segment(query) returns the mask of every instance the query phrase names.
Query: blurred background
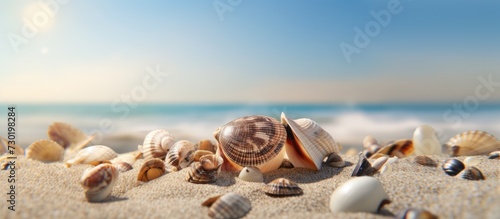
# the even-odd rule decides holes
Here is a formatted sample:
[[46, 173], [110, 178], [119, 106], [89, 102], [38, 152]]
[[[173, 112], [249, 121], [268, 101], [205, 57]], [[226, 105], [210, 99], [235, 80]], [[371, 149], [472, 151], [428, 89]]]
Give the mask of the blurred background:
[[[364, 135], [373, 135], [381, 142], [403, 138], [411, 138], [416, 126], [428, 124], [435, 128], [443, 142], [462, 131], [478, 129], [500, 136], [500, 15], [500, 2], [494, 1], [390, 1], [249, 1], [239, 0], [138, 2], [126, 1], [71, 1], [41, 0], [37, 1], [0, 1], [0, 82], [0, 118], [7, 118], [7, 106], [15, 105], [17, 109], [17, 140], [24, 148], [37, 139], [46, 138], [47, 127], [54, 121], [68, 122], [89, 134], [99, 134], [93, 144], [106, 144], [122, 152], [135, 148], [149, 131], [159, 128], [169, 130], [178, 139], [197, 141], [203, 138], [213, 139], [212, 134], [215, 129], [240, 116], [259, 114], [279, 118], [281, 111], [293, 118], [309, 117], [319, 123], [338, 141], [346, 147], [360, 148]], [[7, 119], [0, 119], [0, 136], [6, 137]]]

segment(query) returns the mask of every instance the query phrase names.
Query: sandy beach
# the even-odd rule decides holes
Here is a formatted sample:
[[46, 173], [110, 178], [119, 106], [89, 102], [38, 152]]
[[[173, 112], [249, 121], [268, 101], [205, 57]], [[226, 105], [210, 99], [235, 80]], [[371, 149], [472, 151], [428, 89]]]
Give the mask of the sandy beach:
[[[444, 173], [440, 166], [436, 168], [421, 166], [410, 161], [412, 157], [401, 159], [393, 165], [393, 171], [381, 176], [375, 175], [382, 183], [392, 202], [384, 207], [380, 214], [362, 213], [351, 213], [333, 214], [329, 208], [330, 194], [338, 187], [351, 178], [351, 174], [357, 161], [357, 156], [342, 156], [349, 165], [343, 168], [335, 168], [324, 165], [320, 172], [299, 168], [275, 170], [264, 175], [265, 183], [282, 176], [297, 182], [305, 193], [300, 196], [278, 198], [266, 196], [261, 190], [263, 183], [253, 183], [240, 180], [235, 173], [221, 172], [216, 182], [212, 184], [194, 184], [184, 181], [187, 169], [165, 175], [147, 183], [137, 183], [137, 174], [144, 160], [140, 159], [133, 165], [134, 169], [124, 173], [120, 173], [118, 183], [113, 189], [112, 196], [104, 203], [90, 203], [86, 201], [79, 180], [82, 174], [91, 165], [77, 165], [66, 169], [63, 163], [52, 163], [48, 164], [24, 158], [16, 159], [16, 212], [8, 210], [8, 202], [2, 200], [0, 218], [208, 218], [208, 208], [200, 206], [202, 202], [209, 197], [230, 192], [241, 194], [251, 201], [252, 209], [244, 218], [391, 218], [399, 211], [408, 207], [423, 208], [443, 218], [497, 218], [500, 213], [500, 177], [499, 160], [490, 160], [485, 156], [479, 156], [481, 163], [477, 166], [487, 178], [483, 181], [471, 181], [449, 176]], [[7, 199], [8, 183], [2, 183], [0, 189]], [[6, 182], [9, 175], [9, 171], [0, 171], [0, 178]], [[441, 164], [447, 157], [432, 156]], [[465, 157], [458, 157], [462, 162]]]

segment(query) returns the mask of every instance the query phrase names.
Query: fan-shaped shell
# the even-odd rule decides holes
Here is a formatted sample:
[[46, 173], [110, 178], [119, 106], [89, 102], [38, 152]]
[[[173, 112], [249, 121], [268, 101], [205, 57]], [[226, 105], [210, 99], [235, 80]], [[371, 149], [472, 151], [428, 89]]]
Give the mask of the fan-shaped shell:
[[235, 193], [229, 193], [219, 196], [211, 197], [201, 204], [204, 206], [209, 207], [208, 215], [212, 218], [230, 219], [235, 218], [241, 218], [245, 216], [251, 209], [251, 204], [249, 200], [243, 196]]
[[440, 155], [442, 154], [441, 150], [442, 150], [441, 144], [440, 144], [438, 135], [432, 127], [428, 125], [422, 125], [418, 127], [417, 128], [414, 132], [413, 138], [414, 152], [417, 155]]
[[105, 161], [109, 161], [117, 157], [117, 153], [112, 149], [106, 146], [102, 145], [94, 145], [96, 146], [91, 146], [83, 149], [78, 152], [74, 158], [67, 161], [66, 162], [66, 166], [69, 167], [76, 164], [84, 164], [97, 165]]
[[368, 212], [375, 213], [386, 204], [390, 203], [389, 198], [383, 187], [381, 182], [377, 178], [366, 176], [352, 178], [339, 187], [335, 189], [330, 198], [330, 208], [333, 213], [346, 212]]
[[287, 118], [283, 112], [281, 115], [281, 121], [285, 126], [287, 131], [286, 152], [289, 159], [295, 167], [302, 167], [315, 170], [319, 170], [325, 157], [333, 153], [340, 153], [341, 149], [330, 134], [318, 125], [317, 123], [310, 119], [304, 118], [294, 120]]
[[492, 135], [486, 132], [482, 131], [466, 131], [451, 138], [445, 145], [446, 145], [451, 156], [464, 156], [483, 155], [487, 155], [494, 151], [500, 150], [500, 141]]
[[216, 130], [213, 135], [217, 140], [219, 144], [217, 152], [224, 160], [223, 170], [232, 171], [239, 171], [245, 166], [256, 166], [263, 172], [267, 172], [279, 168], [285, 154], [284, 148], [286, 137], [285, 127], [276, 120], [270, 117], [264, 116], [247, 116], [232, 121]]
[[26, 150], [26, 157], [30, 159], [36, 160], [44, 162], [57, 162], [63, 160], [64, 156], [64, 148], [57, 143], [57, 142], [50, 140], [43, 139], [35, 142], [30, 145]]
[[407, 156], [411, 155], [415, 152], [414, 151], [413, 141], [408, 139], [401, 139], [382, 148], [370, 157], [371, 159], [375, 159], [384, 156], [391, 156], [389, 157], [395, 156], [399, 158], [403, 158]]
[[47, 134], [50, 139], [56, 142], [60, 145], [67, 150], [71, 152], [75, 152], [85, 147], [94, 139], [95, 135], [91, 136], [86, 136], [83, 132], [69, 124], [61, 122], [55, 122], [49, 126]]
[[9, 152], [9, 146], [12, 148], [13, 146], [14, 148], [14, 154], [10, 154], [10, 155], [14, 155], [19, 156], [24, 155], [24, 150], [20, 146], [13, 144], [15, 145], [10, 144], [10, 145], [8, 144], [8, 140], [3, 138], [4, 137], [0, 137], [0, 146], [1, 144], [0, 151], [0, 155], [4, 154], [8, 152]]
[[299, 195], [303, 194], [303, 190], [294, 182], [288, 179], [284, 178], [278, 178], [265, 185], [262, 189], [265, 193], [266, 194], [272, 196], [288, 196]]
[[166, 158], [165, 157], [165, 162], [168, 166], [175, 167], [176, 171], [187, 167], [193, 162], [193, 156], [190, 156], [195, 152], [194, 149], [194, 145], [190, 142], [186, 140], [180, 140], [175, 143], [168, 152]]
[[240, 172], [238, 177], [243, 180], [245, 181], [252, 182], [262, 182], [264, 181], [262, 172], [256, 167], [244, 167]]
[[174, 137], [167, 131], [162, 129], [158, 129], [152, 131], [147, 134], [142, 145], [141, 149], [144, 159], [148, 159], [155, 158], [164, 159], [166, 155], [170, 148], [174, 145], [175, 141]]
[[111, 193], [113, 188], [117, 181], [118, 177], [118, 172], [114, 166], [110, 164], [101, 164], [85, 172], [82, 176], [80, 182], [84, 190], [86, 198], [89, 202], [97, 202], [102, 201], [108, 197]]
[[161, 159], [157, 158], [152, 158], [147, 160], [146, 160], [141, 167], [138, 174], [137, 180], [140, 181], [147, 182], [152, 180], [158, 178], [163, 175], [166, 171], [165, 167], [165, 163]]

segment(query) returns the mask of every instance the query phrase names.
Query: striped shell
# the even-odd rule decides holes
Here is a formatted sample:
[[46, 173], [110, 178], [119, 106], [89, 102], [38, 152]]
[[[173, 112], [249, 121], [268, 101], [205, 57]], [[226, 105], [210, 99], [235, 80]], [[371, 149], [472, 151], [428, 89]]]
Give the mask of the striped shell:
[[285, 178], [278, 178], [265, 185], [262, 189], [263, 190], [265, 194], [272, 196], [290, 196], [299, 195], [303, 194], [303, 190], [294, 182]]
[[61, 122], [55, 122], [49, 126], [47, 134], [50, 139], [56, 142], [60, 145], [67, 150], [71, 152], [75, 152], [85, 147], [94, 139], [95, 135], [91, 136], [86, 136], [83, 132], [69, 124]]
[[500, 141], [492, 135], [486, 132], [482, 131], [468, 131], [457, 135], [452, 138], [445, 144], [448, 149], [449, 154], [452, 156], [464, 156], [483, 155], [487, 155], [494, 151], [500, 150]]
[[456, 176], [458, 177], [469, 180], [485, 180], [485, 178], [481, 171], [477, 168], [473, 166], [469, 166], [471, 167], [467, 167]]
[[302, 167], [315, 170], [320, 170], [324, 158], [333, 153], [340, 153], [341, 148], [335, 141], [331, 135], [317, 124], [317, 123], [310, 119], [304, 118], [294, 120], [287, 118], [283, 112], [281, 115], [281, 121], [285, 126], [287, 131], [286, 152], [289, 159], [295, 167]]
[[191, 164], [190, 168], [187, 173], [185, 180], [189, 182], [196, 183], [212, 183], [216, 181], [217, 174], [219, 167], [223, 164], [223, 159], [217, 155], [213, 154], [211, 155], [206, 155], [201, 157], [199, 162], [194, 162], [196, 163]]
[[145, 138], [143, 144], [140, 148], [143, 155], [144, 159], [157, 158], [164, 159], [166, 155], [169, 150], [174, 144], [175, 140], [173, 136], [169, 132], [165, 130], [157, 129], [159, 130], [154, 130], [148, 133]]
[[83, 149], [79, 151], [75, 157], [73, 159], [66, 161], [66, 167], [71, 167], [72, 165], [79, 164], [84, 164], [97, 165], [105, 161], [109, 161], [117, 157], [117, 153], [115, 151], [108, 147], [103, 145], [94, 145], [96, 146], [91, 146]]
[[403, 158], [413, 154], [414, 152], [413, 140], [404, 139], [401, 139], [382, 148], [376, 152], [376, 153], [368, 158], [375, 159], [386, 155], [391, 157], [395, 156], [399, 158]]
[[91, 169], [86, 171], [82, 176], [80, 182], [84, 190], [86, 199], [90, 202], [99, 202], [105, 199], [111, 194], [112, 190], [118, 179], [118, 171], [113, 165], [109, 164], [101, 164]]
[[133, 169], [132, 165], [126, 162], [118, 161], [117, 162], [113, 162], [112, 165], [120, 172], [126, 172], [132, 169]]
[[165, 162], [168, 167], [173, 167], [175, 171], [176, 170], [179, 170], [185, 168], [189, 166], [193, 160], [193, 156], [190, 156], [195, 152], [194, 149], [194, 145], [190, 142], [186, 140], [180, 140], [175, 143], [168, 152], [166, 157], [165, 158]]
[[208, 214], [211, 218], [231, 219], [229, 218], [241, 218], [245, 216], [251, 209], [251, 205], [250, 201], [246, 198], [238, 194], [234, 193], [226, 193], [228, 194], [212, 197], [203, 202], [202, 205], [210, 208]]
[[244, 167], [240, 172], [238, 178], [239, 178], [245, 181], [252, 182], [262, 182], [264, 181], [262, 172], [256, 167]]
[[413, 158], [413, 162], [424, 166], [436, 167], [437, 165], [437, 163], [431, 158], [427, 156], [423, 155], [418, 155]]
[[166, 171], [165, 167], [165, 163], [160, 159], [156, 158], [152, 158], [150, 159], [145, 161], [141, 167], [139, 171], [137, 179], [138, 181], [147, 182], [152, 180], [158, 178], [163, 175]]
[[26, 157], [30, 159], [36, 160], [44, 162], [57, 162], [63, 160], [64, 156], [64, 148], [57, 143], [57, 142], [50, 140], [43, 139], [35, 142], [30, 145], [26, 150]]
[[219, 144], [217, 152], [224, 160], [224, 164], [221, 170], [234, 171], [239, 171], [245, 166], [256, 166], [263, 172], [267, 172], [279, 168], [285, 154], [285, 148], [286, 132], [284, 127], [276, 120], [270, 117], [264, 116], [246, 116], [232, 121], [214, 131], [214, 136], [217, 140]]

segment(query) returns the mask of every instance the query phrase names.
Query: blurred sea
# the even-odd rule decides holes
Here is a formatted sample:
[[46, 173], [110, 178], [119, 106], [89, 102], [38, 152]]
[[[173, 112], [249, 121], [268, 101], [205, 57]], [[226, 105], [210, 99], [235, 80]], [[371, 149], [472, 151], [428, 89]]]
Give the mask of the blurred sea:
[[[112, 147], [119, 152], [134, 150], [148, 132], [154, 129], [165, 129], [171, 132], [177, 140], [186, 139], [195, 142], [206, 138], [214, 140], [213, 133], [217, 128], [241, 116], [254, 115], [266, 115], [279, 119], [281, 112], [285, 112], [290, 118], [300, 118], [307, 117], [316, 121], [347, 149], [351, 147], [361, 149], [364, 136], [372, 135], [382, 142], [404, 138], [411, 138], [416, 127], [423, 124], [431, 125], [438, 133], [443, 143], [458, 133], [469, 130], [483, 130], [500, 137], [500, 104], [481, 104], [477, 107], [460, 107], [455, 104], [381, 104], [359, 105], [282, 105], [278, 104], [260, 105], [254, 105], [228, 104], [224, 105], [168, 104], [146, 104], [113, 106], [106, 104], [26, 104], [16, 105], [17, 111], [17, 142], [25, 148], [32, 142], [39, 139], [47, 138], [47, 127], [53, 122], [58, 121], [70, 123], [88, 134], [98, 133], [98, 138], [94, 139], [93, 144], [104, 144]], [[0, 113], [0, 136], [6, 137], [7, 123], [7, 106], [3, 104]]]

